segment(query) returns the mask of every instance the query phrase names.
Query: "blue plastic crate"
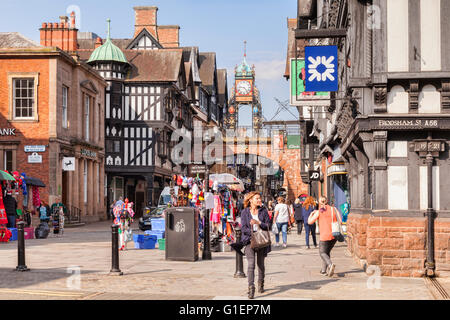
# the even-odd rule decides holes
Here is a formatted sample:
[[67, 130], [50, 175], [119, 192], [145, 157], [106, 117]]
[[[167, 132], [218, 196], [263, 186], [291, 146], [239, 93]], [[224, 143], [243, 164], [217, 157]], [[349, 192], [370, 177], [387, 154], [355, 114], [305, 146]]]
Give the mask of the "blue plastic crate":
[[151, 221], [151, 230], [156, 231], [165, 231], [165, 219], [163, 218], [152, 218]]
[[152, 235], [157, 236], [158, 241], [160, 239], [166, 238], [165, 237], [165, 231], [153, 230], [149, 230], [145, 231], [145, 234], [148, 235]]
[[135, 248], [140, 249], [155, 249], [155, 246], [157, 242], [157, 237], [154, 235], [133, 235], [134, 245], [135, 243]]
[[17, 228], [8, 228], [11, 232], [12, 234], [10, 239], [8, 240], [11, 241], [17, 241], [18, 239], [18, 233]]

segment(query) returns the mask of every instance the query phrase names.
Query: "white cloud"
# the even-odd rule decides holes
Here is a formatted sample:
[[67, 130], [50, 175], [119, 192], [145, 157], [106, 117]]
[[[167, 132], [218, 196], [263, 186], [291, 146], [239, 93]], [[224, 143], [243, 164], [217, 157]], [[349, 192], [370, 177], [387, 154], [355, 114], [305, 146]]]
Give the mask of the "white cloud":
[[283, 77], [286, 65], [286, 60], [270, 60], [268, 61], [260, 61], [255, 63], [256, 79], [263, 80], [278, 80]]

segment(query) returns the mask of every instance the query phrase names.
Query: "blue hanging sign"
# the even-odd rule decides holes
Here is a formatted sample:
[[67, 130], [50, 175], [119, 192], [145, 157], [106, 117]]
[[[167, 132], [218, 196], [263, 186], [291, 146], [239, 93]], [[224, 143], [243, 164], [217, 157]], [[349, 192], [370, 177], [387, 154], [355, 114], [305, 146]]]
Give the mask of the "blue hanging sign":
[[338, 65], [337, 46], [307, 46], [305, 49], [306, 76], [305, 74], [305, 91], [312, 92], [325, 92], [338, 91], [338, 72], [337, 74]]

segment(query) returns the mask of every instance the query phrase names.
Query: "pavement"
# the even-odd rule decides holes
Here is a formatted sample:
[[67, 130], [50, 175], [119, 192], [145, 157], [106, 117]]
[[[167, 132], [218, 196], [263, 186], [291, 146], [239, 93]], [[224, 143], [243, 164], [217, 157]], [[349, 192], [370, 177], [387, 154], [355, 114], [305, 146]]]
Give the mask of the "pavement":
[[[0, 300], [124, 300], [148, 300], [247, 300], [247, 278], [233, 278], [235, 271], [235, 252], [212, 252], [212, 260], [199, 260], [195, 262], [173, 261], [165, 261], [165, 251], [159, 249], [147, 250], [134, 249], [134, 243], [129, 241], [126, 251], [120, 252], [120, 268], [124, 275], [116, 276], [110, 275], [111, 263], [111, 222], [103, 221], [65, 230], [63, 237], [55, 237], [51, 234], [48, 239], [38, 239], [26, 240], [26, 264], [30, 271], [24, 272], [15, 271], [17, 264], [17, 241], [0, 244]], [[274, 248], [266, 260], [265, 294], [255, 294], [255, 300], [433, 300], [443, 297], [435, 293], [439, 291], [422, 278], [405, 278], [379, 277], [376, 271], [369, 275], [364, 272], [349, 255], [345, 243], [338, 243], [332, 252], [332, 259], [336, 266], [334, 277], [323, 276], [319, 273], [321, 262], [317, 249], [306, 250], [304, 236], [291, 232], [288, 236], [288, 248]], [[450, 292], [450, 277], [439, 279], [440, 286]], [[247, 273], [247, 263], [244, 257], [244, 272]], [[131, 227], [138, 232], [136, 224]]]

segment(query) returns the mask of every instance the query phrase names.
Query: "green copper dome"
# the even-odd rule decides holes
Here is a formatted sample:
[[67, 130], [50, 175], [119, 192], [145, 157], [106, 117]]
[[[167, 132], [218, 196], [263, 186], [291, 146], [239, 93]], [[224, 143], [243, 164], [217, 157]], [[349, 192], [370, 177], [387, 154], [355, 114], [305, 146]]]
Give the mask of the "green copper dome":
[[89, 58], [88, 63], [92, 62], [105, 61], [113, 61], [125, 63], [129, 63], [128, 62], [124, 54], [117, 46], [113, 44], [110, 38], [110, 21], [108, 18], [108, 33], [106, 42], [101, 46], [95, 49]]

